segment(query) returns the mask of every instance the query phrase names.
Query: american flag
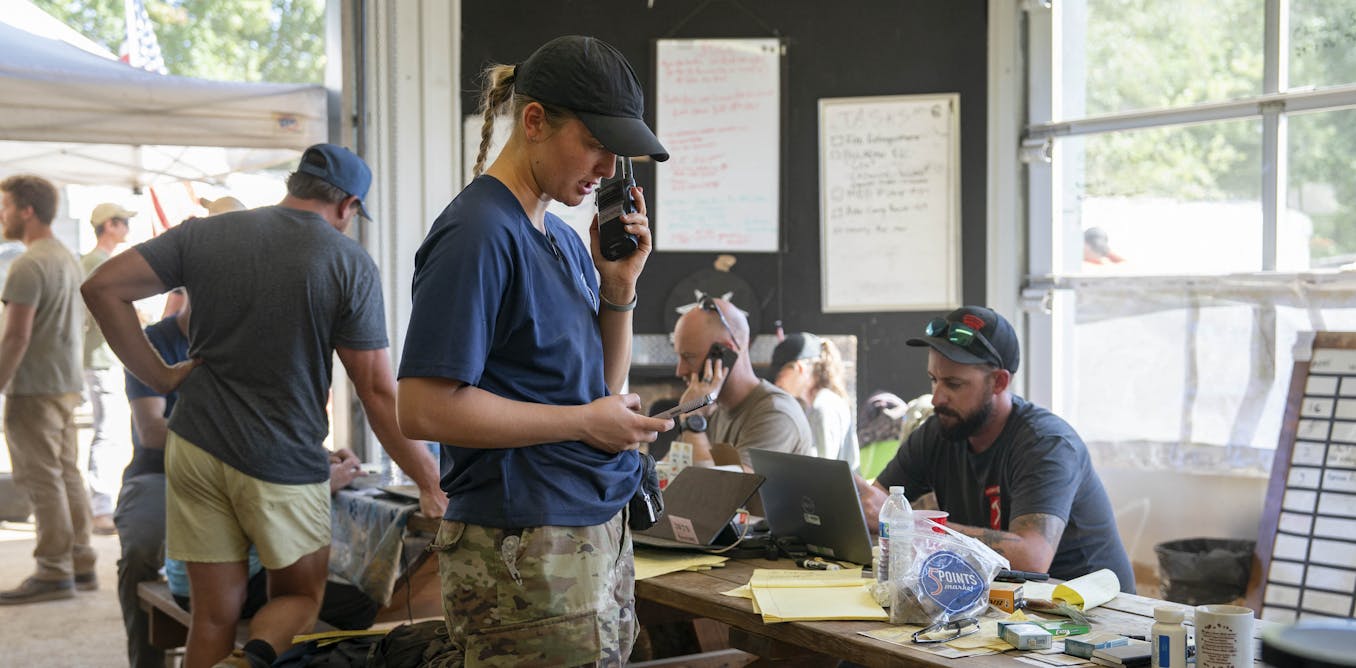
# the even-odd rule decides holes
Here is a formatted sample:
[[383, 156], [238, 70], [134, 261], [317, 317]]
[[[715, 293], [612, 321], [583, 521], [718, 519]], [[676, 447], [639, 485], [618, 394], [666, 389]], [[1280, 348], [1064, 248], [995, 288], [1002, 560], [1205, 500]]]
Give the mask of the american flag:
[[161, 74], [168, 74], [163, 57], [152, 25], [142, 0], [125, 0], [125, 11], [127, 31], [126, 39], [120, 50], [120, 60], [134, 67]]

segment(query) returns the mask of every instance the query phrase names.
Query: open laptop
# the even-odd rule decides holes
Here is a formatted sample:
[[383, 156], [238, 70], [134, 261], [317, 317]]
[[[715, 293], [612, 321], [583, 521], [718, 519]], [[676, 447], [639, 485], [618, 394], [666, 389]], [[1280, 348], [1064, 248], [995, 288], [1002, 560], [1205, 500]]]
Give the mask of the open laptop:
[[732, 522], [738, 510], [746, 504], [765, 480], [761, 475], [688, 466], [663, 489], [664, 514], [652, 528], [632, 533], [635, 544], [657, 547], [697, 549], [726, 546], [735, 542], [739, 537]]
[[844, 461], [755, 449], [748, 451], [753, 470], [767, 478], [759, 493], [773, 537], [793, 537], [803, 542], [810, 553], [834, 559], [869, 565], [872, 559], [872, 545], [850, 466]]

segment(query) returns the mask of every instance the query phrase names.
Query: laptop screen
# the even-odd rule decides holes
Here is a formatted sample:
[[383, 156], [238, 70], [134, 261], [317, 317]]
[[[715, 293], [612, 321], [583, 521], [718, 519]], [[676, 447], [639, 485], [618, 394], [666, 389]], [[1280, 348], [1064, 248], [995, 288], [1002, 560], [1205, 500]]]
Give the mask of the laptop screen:
[[810, 553], [869, 566], [872, 558], [871, 541], [850, 466], [844, 461], [754, 449], [747, 451], [754, 470], [767, 478], [759, 492], [773, 536], [795, 538], [803, 542]]

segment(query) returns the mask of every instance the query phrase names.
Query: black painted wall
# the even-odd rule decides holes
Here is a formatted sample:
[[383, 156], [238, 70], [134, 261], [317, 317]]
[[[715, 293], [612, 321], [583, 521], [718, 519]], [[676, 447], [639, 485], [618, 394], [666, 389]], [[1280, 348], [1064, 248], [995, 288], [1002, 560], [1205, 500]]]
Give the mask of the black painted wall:
[[[477, 80], [480, 69], [489, 62], [516, 63], [526, 58], [537, 45], [562, 34], [591, 34], [615, 45], [628, 57], [648, 92], [647, 118], [653, 126], [653, 40], [664, 38], [781, 37], [788, 46], [784, 60], [781, 253], [741, 253], [732, 272], [749, 282], [760, 300], [761, 333], [771, 333], [773, 320], [782, 320], [786, 329], [858, 336], [859, 402], [875, 389], [889, 389], [908, 399], [928, 391], [925, 352], [905, 345], [935, 313], [911, 312], [824, 314], [820, 308], [817, 102], [819, 98], [960, 92], [961, 121], [963, 294], [965, 303], [985, 302], [987, 2], [980, 0], [467, 0], [462, 3], [463, 105], [468, 114], [477, 108]], [[641, 281], [634, 331], [646, 334], [667, 333], [664, 303], [675, 283], [712, 265], [715, 253], [663, 252], [662, 247], [651, 257]], [[637, 164], [637, 182], [654, 193], [654, 165]], [[662, 227], [662, 201], [650, 205], [653, 226]]]

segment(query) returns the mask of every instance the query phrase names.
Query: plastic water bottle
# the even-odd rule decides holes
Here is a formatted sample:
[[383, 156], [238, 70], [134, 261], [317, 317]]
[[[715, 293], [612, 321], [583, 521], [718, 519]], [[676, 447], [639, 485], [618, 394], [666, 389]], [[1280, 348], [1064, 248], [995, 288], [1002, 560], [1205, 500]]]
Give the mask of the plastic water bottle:
[[[904, 493], [904, 486], [890, 486], [889, 495], [878, 516], [880, 558], [875, 572], [877, 583], [889, 583], [892, 563], [891, 533], [896, 533], [906, 542], [911, 533], [913, 521], [913, 511]], [[902, 553], [895, 555], [894, 560], [907, 556], [911, 557], [912, 545], [905, 542], [895, 547]], [[901, 560], [895, 563], [908, 563]]]

